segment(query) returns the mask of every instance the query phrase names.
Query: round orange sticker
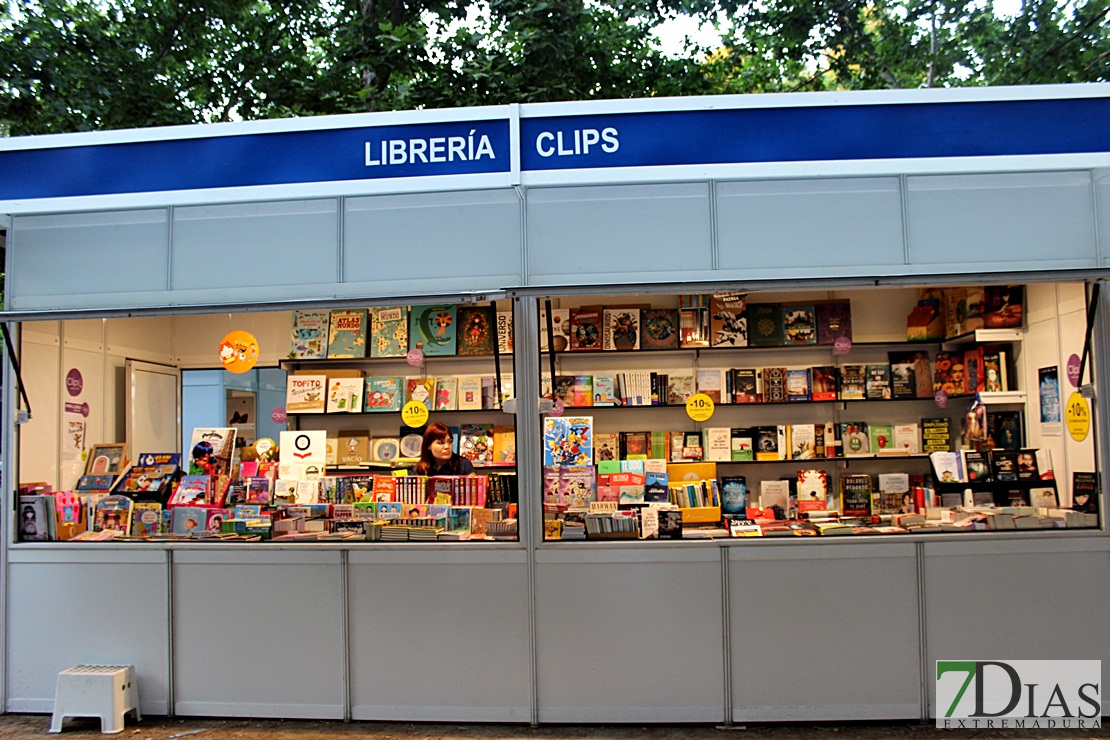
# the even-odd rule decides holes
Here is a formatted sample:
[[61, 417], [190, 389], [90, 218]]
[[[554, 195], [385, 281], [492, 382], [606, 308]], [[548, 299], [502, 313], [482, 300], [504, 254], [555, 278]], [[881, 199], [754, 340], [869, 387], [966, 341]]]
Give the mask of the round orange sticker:
[[219, 358], [224, 368], [233, 373], [245, 373], [254, 367], [259, 357], [259, 348], [258, 343], [254, 336], [246, 331], [237, 330], [229, 333], [222, 340], [219, 349]]

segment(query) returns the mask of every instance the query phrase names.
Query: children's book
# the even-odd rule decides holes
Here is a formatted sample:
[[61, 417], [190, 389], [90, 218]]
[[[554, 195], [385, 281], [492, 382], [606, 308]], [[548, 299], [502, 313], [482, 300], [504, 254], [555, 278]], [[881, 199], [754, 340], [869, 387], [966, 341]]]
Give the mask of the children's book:
[[400, 377], [392, 376], [390, 377], [370, 377], [366, 379], [365, 398], [365, 411], [372, 412], [395, 412], [401, 410], [404, 399], [404, 380]]
[[458, 379], [457, 390], [457, 406], [458, 410], [478, 410], [482, 409], [482, 380], [481, 376], [460, 376]]
[[492, 424], [461, 424], [459, 438], [459, 454], [470, 460], [477, 466], [489, 465], [493, 460], [493, 450], [494, 444], [493, 433], [494, 429]]
[[188, 474], [195, 475], [230, 476], [237, 461], [237, 449], [235, 445], [237, 430], [232, 427], [217, 428], [213, 427], [199, 428], [193, 430], [190, 446], [188, 470]]
[[111, 495], [97, 501], [93, 527], [95, 531], [114, 530], [126, 536], [130, 531], [133, 502], [129, 497], [121, 495]]
[[457, 378], [452, 376], [437, 378], [434, 402], [434, 410], [457, 410]]
[[172, 512], [171, 523], [171, 533], [180, 535], [201, 534], [207, 531], [208, 517], [208, 509], [204, 508], [183, 506], [175, 508]]
[[389, 306], [372, 308], [371, 333], [371, 347], [370, 356], [374, 358], [389, 357], [404, 357], [407, 353], [409, 346], [409, 327], [408, 314], [409, 310], [407, 306]]
[[410, 310], [410, 328], [409, 337], [410, 349], [420, 348], [426, 356], [452, 356], [457, 354], [457, 307], [453, 304], [437, 304], [433, 305], [412, 306]]
[[328, 377], [326, 413], [357, 413], [363, 411], [363, 395], [366, 381], [361, 376], [357, 377]]
[[602, 311], [597, 309], [572, 309], [570, 313], [570, 351], [593, 351], [602, 349]]
[[540, 347], [541, 351], [563, 352], [569, 350], [571, 332], [570, 309], [551, 309], [552, 337], [549, 341], [546, 310], [541, 310], [540, 323]]
[[50, 524], [53, 517], [51, 495], [47, 494], [19, 495], [19, 541], [45, 541], [50, 539]]
[[515, 443], [515, 427], [507, 425], [495, 425], [493, 428], [493, 463], [514, 463], [516, 450]]
[[330, 310], [294, 310], [292, 317], [291, 346], [289, 355], [290, 359], [322, 359], [327, 356], [328, 342], [328, 335], [330, 323]]
[[326, 412], [327, 390], [327, 376], [323, 374], [306, 374], [292, 373], [287, 376], [286, 383], [287, 387], [285, 406], [288, 413], [322, 413]]
[[669, 375], [667, 379], [668, 384], [667, 391], [667, 403], [671, 405], [685, 405], [690, 396], [696, 392], [695, 387], [695, 377], [691, 375]]
[[498, 348], [498, 353], [504, 355], [513, 353], [513, 314], [511, 310], [500, 310], [496, 312], [496, 328]]
[[640, 310], [636, 308], [605, 308], [602, 312], [602, 350], [633, 350], [640, 349], [641, 344], [640, 335]]
[[679, 318], [677, 309], [641, 309], [640, 314], [641, 323], [640, 340], [640, 349], [677, 349], [679, 345]]
[[214, 476], [201, 474], [199, 475], [186, 475], [182, 477], [169, 501], [169, 506], [205, 506], [213, 496]]
[[460, 305], [457, 309], [458, 334], [457, 345], [457, 355], [492, 355], [497, 338], [495, 323], [496, 319], [496, 314], [492, 307], [475, 305]]
[[422, 377], [405, 377], [405, 402], [413, 401], [417, 401], [424, 404], [430, 411], [433, 407], [433, 398], [435, 393], [436, 383], [436, 378], [429, 376]]
[[112, 492], [130, 496], [134, 500], [144, 499], [158, 501], [165, 501], [172, 492], [173, 487], [180, 470], [178, 464], [166, 464], [162, 465], [132, 465], [119, 479]]
[[130, 535], [136, 537], [147, 537], [156, 535], [161, 533], [162, 505], [156, 502], [135, 502], [133, 506]]
[[368, 325], [368, 314], [367, 309], [332, 310], [330, 317], [327, 357], [331, 359], [346, 358], [366, 358], [366, 349]]
[[593, 418], [581, 416], [564, 416], [562, 417], [545, 417], [544, 422], [544, 467], [553, 468], [582, 467], [593, 464]]
[[597, 406], [613, 406], [617, 404], [615, 376], [611, 374], [597, 374], [592, 377], [592, 383], [593, 401], [592, 405]]

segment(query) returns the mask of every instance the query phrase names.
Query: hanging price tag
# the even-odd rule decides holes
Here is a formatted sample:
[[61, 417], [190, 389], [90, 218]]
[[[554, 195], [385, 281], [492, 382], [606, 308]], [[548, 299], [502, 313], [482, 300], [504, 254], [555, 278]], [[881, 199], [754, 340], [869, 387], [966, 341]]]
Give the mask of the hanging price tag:
[[704, 422], [711, 418], [715, 409], [714, 401], [707, 395], [703, 393], [697, 393], [689, 397], [686, 403], [686, 411], [688, 416], [693, 420], [697, 422]]
[[1065, 408], [1065, 421], [1069, 434], [1075, 441], [1080, 442], [1084, 441], [1090, 430], [1091, 417], [1090, 408], [1087, 400], [1077, 391], [1070, 394]]
[[408, 427], [418, 428], [427, 423], [429, 416], [429, 410], [421, 401], [411, 400], [403, 406], [401, 413], [402, 420]]

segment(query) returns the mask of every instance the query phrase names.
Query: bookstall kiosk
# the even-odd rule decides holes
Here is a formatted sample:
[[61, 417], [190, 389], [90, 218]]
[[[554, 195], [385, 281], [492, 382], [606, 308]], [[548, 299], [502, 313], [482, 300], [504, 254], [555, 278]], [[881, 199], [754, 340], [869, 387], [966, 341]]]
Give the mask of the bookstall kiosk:
[[[1026, 284], [1030, 296], [1025, 366], [1057, 364], [1082, 351], [1089, 283], [1105, 278], [1110, 250], [1110, 85], [810, 94], [554, 104], [350, 116], [11, 139], [0, 143], [0, 212], [8, 214], [5, 323], [22, 342], [18, 359], [34, 415], [19, 426], [17, 376], [5, 365], [3, 596], [3, 709], [48, 713], [58, 671], [79, 663], [135, 664], [144, 714], [523, 722], [703, 722], [935, 717], [932, 668], [937, 658], [1110, 658], [1110, 628], [1096, 616], [1110, 609], [1110, 544], [1104, 527], [1072, 531], [657, 542], [544, 542], [541, 528], [540, 299], [741, 291], [814, 295], [923, 285]], [[189, 368], [213, 364], [181, 339], [213, 319], [265, 333], [265, 313], [300, 308], [511, 299], [514, 311], [520, 542], [415, 544], [18, 543], [12, 515], [16, 481], [44, 479], [61, 488], [68, 367], [88, 367], [89, 436], [110, 441], [124, 425], [117, 370], [125, 358]], [[1056, 439], [1066, 466], [1097, 471], [1106, 465], [1105, 400], [1095, 394], [1092, 436], [1082, 445]], [[1088, 368], [1104, 388], [1107, 308], [1098, 303]], [[262, 365], [276, 363], [287, 347], [263, 347]]]

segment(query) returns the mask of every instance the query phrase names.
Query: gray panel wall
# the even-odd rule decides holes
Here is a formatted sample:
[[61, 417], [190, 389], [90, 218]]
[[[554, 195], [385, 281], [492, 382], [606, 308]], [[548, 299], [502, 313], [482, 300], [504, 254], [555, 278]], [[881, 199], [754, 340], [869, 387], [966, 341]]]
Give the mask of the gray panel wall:
[[717, 185], [718, 266], [722, 270], [754, 270], [774, 272], [802, 269], [905, 264], [899, 178], [875, 178], [734, 182], [722, 182]]
[[1007, 270], [1092, 267], [1098, 264], [1095, 241], [1093, 200], [1089, 172], [1043, 172], [979, 175], [908, 177], [907, 184], [909, 251], [912, 265], [935, 268], [939, 271], [997, 270], [1002, 263]]
[[338, 201], [334, 199], [256, 203], [175, 208], [173, 220], [172, 286], [174, 290], [190, 290], [334, 283], [338, 277]]
[[498, 288], [519, 283], [521, 279], [521, 203], [515, 192], [493, 190], [348, 198], [345, 202], [343, 280], [350, 283], [387, 283], [407, 286], [402, 292], [419, 293], [435, 290], [457, 292]]
[[703, 182], [645, 185], [574, 187], [529, 190], [527, 196], [527, 263], [529, 284], [591, 284], [650, 280], [663, 281], [712, 270], [709, 185]]
[[14, 216], [8, 247], [11, 255], [7, 286], [11, 309], [26, 310], [64, 306], [77, 308], [128, 303], [127, 295], [137, 290], [164, 290], [168, 283], [167, 209], [138, 210], [41, 216]]
[[1099, 240], [1099, 265], [1105, 265], [1110, 263], [1110, 171], [1104, 170], [1095, 172], [1094, 185], [1097, 225]]

